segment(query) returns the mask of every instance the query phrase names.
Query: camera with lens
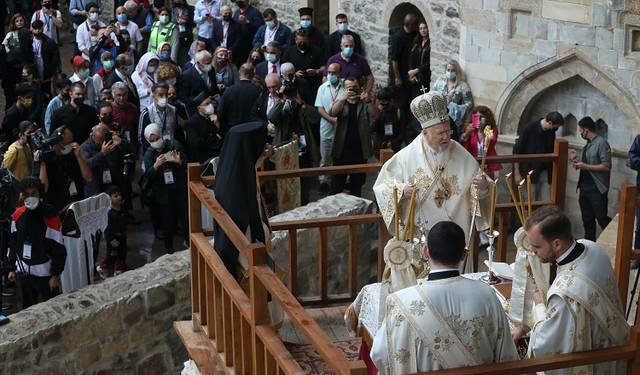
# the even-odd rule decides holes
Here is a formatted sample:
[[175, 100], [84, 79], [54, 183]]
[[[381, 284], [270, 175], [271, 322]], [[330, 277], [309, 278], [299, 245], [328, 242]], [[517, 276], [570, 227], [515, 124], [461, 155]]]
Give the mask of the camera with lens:
[[60, 143], [62, 139], [62, 132], [55, 132], [52, 136], [47, 138], [41, 129], [36, 131], [30, 134], [30, 135], [34, 148], [35, 149], [40, 151], [40, 160], [46, 162], [55, 159], [55, 153], [53, 149], [53, 145]]
[[292, 98], [296, 97], [298, 94], [298, 89], [295, 84], [296, 83], [288, 83], [290, 84], [286, 84], [282, 93], [278, 92], [278, 97], [282, 98], [284, 96], [288, 96], [286, 97]]

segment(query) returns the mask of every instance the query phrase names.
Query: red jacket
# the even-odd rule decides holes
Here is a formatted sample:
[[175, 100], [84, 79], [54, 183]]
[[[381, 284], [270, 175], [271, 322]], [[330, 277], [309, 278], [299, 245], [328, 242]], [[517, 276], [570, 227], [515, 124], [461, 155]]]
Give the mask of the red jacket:
[[[474, 131], [469, 137], [466, 141], [460, 140], [460, 144], [476, 158], [478, 154], [478, 131]], [[494, 130], [493, 138], [489, 144], [487, 156], [498, 156], [495, 147], [497, 142], [498, 134], [497, 130]], [[494, 164], [487, 164], [486, 169], [490, 172], [489, 176], [493, 178], [493, 171], [497, 171], [502, 169], [502, 165], [493, 163]]]

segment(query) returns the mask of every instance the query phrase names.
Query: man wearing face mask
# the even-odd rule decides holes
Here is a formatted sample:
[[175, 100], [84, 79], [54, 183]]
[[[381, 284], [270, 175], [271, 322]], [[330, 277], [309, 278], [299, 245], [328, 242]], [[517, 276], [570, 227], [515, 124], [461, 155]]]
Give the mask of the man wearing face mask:
[[13, 215], [11, 229], [12, 243], [8, 266], [10, 270], [7, 278], [12, 282], [17, 280], [21, 296], [23, 310], [38, 303], [40, 297], [44, 302], [62, 293], [60, 275], [64, 270], [67, 253], [62, 238], [60, 230], [61, 224], [57, 209], [41, 201], [44, 190], [43, 184], [37, 177], [29, 176], [22, 180], [21, 196], [24, 200], [24, 206], [17, 209]]
[[59, 48], [57, 44], [54, 40], [43, 33], [44, 22], [40, 20], [37, 20], [32, 23], [31, 28], [34, 37], [33, 41], [34, 61], [37, 67], [42, 80], [40, 85], [41, 91], [51, 97], [51, 85], [57, 81], [57, 77], [61, 70], [61, 65]]
[[120, 6], [116, 8], [116, 19], [117, 21], [115, 25], [119, 31], [126, 29], [128, 32], [134, 45], [135, 45], [138, 52], [142, 53], [143, 49], [143, 37], [137, 24], [129, 20], [128, 13], [124, 6]]
[[223, 136], [233, 126], [251, 121], [251, 110], [256, 100], [260, 95], [261, 89], [250, 82], [254, 76], [254, 67], [249, 63], [244, 63], [239, 70], [239, 82], [226, 90], [217, 109], [218, 120], [220, 123], [220, 131]]
[[205, 42], [208, 50], [213, 50], [211, 43], [213, 27], [213, 23], [216, 21], [222, 20], [220, 13], [222, 4], [222, 0], [199, 0], [195, 6], [193, 21], [198, 25], [198, 40]]
[[337, 30], [329, 35], [326, 39], [325, 45], [327, 56], [333, 56], [341, 51], [341, 47], [342, 37], [345, 35], [351, 35], [355, 41], [354, 52], [364, 56], [364, 52], [360, 36], [356, 33], [348, 29], [349, 24], [347, 15], [342, 13], [336, 15], [336, 22]]
[[33, 13], [31, 20], [31, 24], [37, 20], [41, 20], [43, 23], [44, 29], [43, 31], [46, 36], [54, 40], [56, 44], [59, 42], [58, 29], [63, 26], [63, 20], [60, 11], [53, 8], [51, 0], [42, 0], [41, 2], [42, 8]]
[[265, 61], [258, 64], [255, 68], [255, 74], [259, 77], [264, 81], [267, 74], [272, 74], [274, 73], [280, 75], [281, 73], [280, 69], [281, 59], [281, 48], [279, 42], [273, 41], [268, 43], [265, 52]]
[[[140, 32], [143, 38], [143, 44], [140, 51], [145, 51], [149, 42], [149, 38], [154, 19], [154, 15], [147, 6], [139, 5], [133, 1], [129, 0], [124, 3], [124, 7], [126, 8], [130, 20], [137, 25]], [[138, 41], [134, 38], [134, 34], [131, 34], [132, 39], [134, 42]]]
[[194, 162], [203, 163], [212, 157], [219, 156], [222, 143], [222, 135], [218, 118], [214, 113], [214, 109], [211, 98], [203, 93], [194, 98], [195, 102], [200, 103], [197, 108], [197, 114], [189, 118], [186, 124], [186, 130], [187, 136], [186, 141], [189, 146], [190, 154], [189, 161]]
[[252, 48], [252, 42], [259, 27], [265, 24], [265, 22], [259, 10], [251, 5], [251, 0], [237, 0], [236, 4], [239, 8], [234, 12], [233, 19], [239, 22], [242, 26], [242, 38], [237, 52], [235, 52], [234, 61], [238, 65], [243, 62], [247, 61], [250, 52]]
[[[300, 28], [306, 30], [309, 40], [309, 44], [317, 47], [322, 50], [324, 50], [325, 44], [325, 39], [321, 31], [312, 26], [312, 21], [314, 9], [310, 7], [303, 7], [298, 10], [300, 17]], [[291, 41], [292, 45], [295, 45], [295, 33]]]
[[99, 10], [100, 8], [98, 4], [92, 1], [87, 4], [86, 3], [85, 12], [87, 19], [79, 25], [76, 34], [77, 53], [82, 53], [82, 57], [87, 60], [90, 60], [89, 51], [92, 46], [97, 43], [97, 37], [92, 41], [91, 27], [95, 25], [101, 28], [106, 27], [105, 24], [98, 20]]
[[[353, 37], [349, 35], [345, 35], [342, 39], [341, 52], [329, 58], [326, 64], [336, 63], [341, 64], [342, 78], [352, 77], [359, 81], [365, 81], [361, 99], [367, 102], [374, 83], [374, 78], [369, 65], [367, 59], [360, 55], [354, 52], [354, 41]], [[325, 67], [325, 77], [327, 72]]]
[[585, 234], [583, 238], [596, 242], [596, 219], [603, 231], [612, 220], [607, 214], [608, 202], [608, 194], [612, 164], [611, 159], [611, 149], [606, 139], [598, 134], [596, 124], [591, 117], [584, 117], [578, 123], [580, 135], [587, 142], [578, 161], [578, 151], [569, 149], [569, 156], [573, 164], [573, 168], [580, 171], [579, 179], [577, 187], [580, 191], [579, 200]]
[[259, 27], [253, 39], [252, 44], [254, 48], [260, 48], [265, 49], [268, 43], [274, 40], [280, 43], [282, 51], [284, 52], [288, 49], [290, 41], [292, 37], [292, 32], [290, 28], [278, 21], [276, 12], [272, 8], [268, 8], [263, 11], [262, 15], [266, 24]]
[[96, 176], [91, 181], [84, 184], [84, 197], [86, 198], [103, 192], [107, 185], [114, 184], [120, 187], [124, 185], [123, 166], [124, 168], [124, 150], [120, 147], [122, 140], [115, 132], [111, 132], [105, 122], [113, 122], [112, 118], [113, 114], [106, 114], [104, 119], [100, 118], [101, 123], [93, 127], [90, 137], [81, 145], [81, 154], [83, 159], [91, 170], [93, 176]]
[[[337, 123], [337, 117], [329, 115], [332, 105], [344, 94], [344, 87], [339, 77], [341, 76], [341, 66], [336, 63], [331, 63], [327, 68], [327, 76], [328, 80], [322, 84], [318, 90], [315, 105], [319, 113], [322, 118], [320, 124], [320, 152], [321, 154], [320, 167], [328, 166], [332, 165], [331, 151], [334, 135], [334, 130]], [[319, 176], [320, 185], [317, 192], [322, 195], [329, 193], [330, 175]]]
[[[69, 5], [69, 13], [71, 14], [73, 23], [74, 29], [79, 30], [82, 23], [86, 21], [89, 18], [94, 18], [93, 23], [97, 20], [99, 14], [101, 14], [103, 10], [103, 5], [101, 0], [95, 0], [90, 2], [87, 0], [70, 0]], [[88, 7], [91, 3], [96, 5], [95, 15], [91, 14], [92, 12]]]
[[71, 81], [66, 78], [59, 79], [56, 84], [56, 87], [58, 95], [53, 98], [49, 103], [45, 112], [45, 116], [44, 121], [45, 126], [46, 134], [51, 134], [51, 120], [54, 112], [58, 109], [69, 103], [70, 99]]
[[209, 96], [213, 96], [219, 93], [215, 71], [212, 67], [212, 55], [208, 51], [204, 50], [196, 53], [196, 63], [193, 68], [183, 72], [180, 78], [178, 90], [180, 99], [187, 107], [188, 112], [190, 116], [195, 115], [198, 104], [192, 100], [203, 91]]
[[[82, 158], [80, 144], [73, 142], [74, 136], [71, 130], [68, 127], [64, 126], [53, 131], [52, 136], [58, 137], [61, 141], [53, 146], [54, 155], [50, 156], [47, 160], [41, 160], [39, 150], [35, 155], [35, 168], [39, 175], [40, 179], [44, 183], [45, 201], [53, 206], [59, 211], [66, 207], [70, 203], [84, 199], [84, 182], [90, 182], [94, 178], [90, 168]], [[102, 176], [96, 176], [97, 179]]]
[[325, 68], [326, 59], [323, 50], [314, 45], [310, 44], [308, 35], [306, 29], [298, 29], [294, 34], [295, 45], [284, 52], [282, 58], [282, 63], [292, 63], [296, 68], [295, 77], [298, 79], [303, 79], [307, 81], [313, 97], [308, 102], [315, 102], [316, 94], [318, 89], [322, 83], [322, 74]]
[[91, 65], [89, 60], [85, 60], [82, 56], [74, 56], [73, 61], [74, 75], [70, 79], [71, 83], [80, 82], [86, 87], [86, 92], [85, 99], [84, 103], [90, 106], [95, 106], [96, 102], [96, 92], [93, 86], [93, 81], [91, 78]]
[[128, 96], [127, 85], [123, 82], [116, 82], [112, 87], [112, 93], [114, 100], [112, 104], [112, 112], [114, 119], [120, 126], [122, 130], [122, 137], [131, 143], [134, 154], [138, 154], [139, 147], [138, 138], [138, 129], [140, 114], [138, 108], [127, 100]]
[[27, 83], [21, 83], [15, 86], [15, 94], [17, 98], [15, 104], [10, 107], [5, 113], [5, 116], [2, 123], [2, 127], [0, 137], [2, 141], [16, 142], [17, 137], [14, 131], [19, 123], [23, 121], [29, 121], [29, 111], [26, 109], [32, 105], [32, 90]]
[[[299, 164], [300, 168], [310, 168], [321, 159], [317, 140], [314, 129], [319, 124], [320, 116], [316, 108], [308, 104], [304, 101], [296, 88], [291, 85], [282, 85], [279, 91], [281, 98], [269, 112], [268, 117], [271, 123], [268, 127], [268, 131], [274, 135], [273, 145], [278, 145], [288, 141], [293, 138], [294, 133], [297, 134], [299, 142]], [[309, 201], [309, 195], [312, 177], [300, 178], [301, 188], [301, 204], [306, 205]]]
[[405, 137], [407, 122], [405, 115], [400, 108], [394, 105], [393, 100], [393, 90], [387, 86], [379, 90], [376, 101], [380, 115], [371, 125], [371, 131], [375, 134], [373, 144], [375, 157], [379, 160], [380, 148], [391, 148], [396, 153], [400, 150]]
[[173, 139], [177, 140], [181, 144], [185, 144], [185, 138], [183, 130], [178, 124], [177, 116], [175, 107], [168, 103], [168, 93], [169, 85], [163, 82], [152, 85], [152, 93], [153, 103], [141, 111], [138, 130], [139, 140], [142, 146], [144, 153], [149, 148], [149, 144], [142, 135], [145, 134], [145, 129], [148, 125], [153, 123], [158, 125], [162, 132], [162, 136], [164, 140]]
[[222, 20], [214, 22], [212, 34], [212, 44], [213, 50], [220, 46], [226, 47], [230, 52], [233, 59], [233, 63], [235, 64], [244, 62], [246, 59], [242, 61], [236, 59], [236, 55], [239, 51], [239, 48], [242, 36], [242, 25], [237, 21], [232, 18], [232, 11], [230, 5], [223, 5], [221, 8], [221, 14]]
[[[563, 125], [564, 121], [561, 114], [555, 111], [549, 113], [543, 118], [531, 122], [525, 125], [520, 132], [520, 136], [516, 141], [513, 150], [513, 154], [534, 154], [553, 153], [557, 129]], [[550, 200], [551, 196], [551, 187], [553, 168], [553, 162], [545, 162], [543, 163], [514, 163], [514, 180], [516, 184], [520, 184], [530, 171], [533, 171], [531, 178], [532, 184], [531, 189], [532, 201], [545, 200]], [[528, 198], [527, 184], [524, 184], [524, 199]]]
[[70, 129], [74, 137], [74, 141], [79, 143], [83, 142], [88, 138], [92, 127], [97, 124], [97, 113], [95, 108], [84, 103], [86, 96], [86, 87], [80, 82], [76, 82], [72, 84], [71, 93], [71, 99], [70, 103], [65, 105], [59, 109], [55, 111], [52, 117], [51, 126], [55, 129], [65, 125]]

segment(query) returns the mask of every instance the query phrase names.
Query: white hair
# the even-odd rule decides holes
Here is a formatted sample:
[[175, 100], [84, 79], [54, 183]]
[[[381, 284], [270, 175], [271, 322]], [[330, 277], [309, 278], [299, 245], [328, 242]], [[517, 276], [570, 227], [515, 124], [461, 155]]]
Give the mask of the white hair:
[[138, 8], [138, 4], [131, 0], [129, 0], [124, 3], [124, 7], [128, 10], [136, 9]]
[[284, 72], [295, 72], [295, 68], [293, 64], [289, 62], [282, 64], [280, 70], [281, 68], [281, 73], [284, 74]]
[[341, 44], [344, 44], [346, 42], [354, 42], [354, 39], [352, 35], [343, 35], [342, 37]]
[[196, 53], [196, 57], [195, 58], [196, 62], [202, 62], [203, 58], [207, 56], [211, 58], [213, 58], [212, 57], [211, 53], [206, 50], [203, 50]]

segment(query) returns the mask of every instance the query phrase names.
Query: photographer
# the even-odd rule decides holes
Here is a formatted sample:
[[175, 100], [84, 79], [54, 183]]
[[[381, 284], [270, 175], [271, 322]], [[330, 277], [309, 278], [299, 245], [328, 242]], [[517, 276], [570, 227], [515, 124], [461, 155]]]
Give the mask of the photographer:
[[182, 146], [179, 142], [173, 139], [164, 140], [161, 128], [153, 122], [144, 129], [145, 139], [150, 145], [145, 154], [144, 159], [145, 173], [153, 191], [155, 208], [162, 217], [162, 229], [165, 248], [168, 254], [173, 254], [175, 250], [173, 242], [173, 233], [178, 219], [183, 230], [184, 246], [188, 248], [189, 225], [188, 221], [187, 182], [186, 172], [187, 168], [187, 162], [186, 155]]
[[83, 199], [84, 181], [91, 182], [93, 178], [91, 170], [82, 158], [80, 145], [73, 141], [73, 133], [66, 125], [54, 130], [51, 137], [45, 141], [45, 145], [35, 154], [36, 165], [39, 169], [39, 176], [44, 185], [45, 199], [47, 203], [52, 205], [59, 211], [65, 208], [68, 204]]
[[371, 132], [375, 134], [373, 142], [375, 156], [379, 161], [380, 148], [390, 148], [397, 153], [402, 147], [402, 143], [405, 139], [407, 125], [407, 121], [405, 115], [401, 109], [394, 104], [392, 88], [385, 87], [379, 90], [377, 97], [377, 107], [380, 112], [380, 116], [371, 124]]
[[[314, 163], [320, 161], [320, 154], [317, 141], [314, 135], [315, 133], [314, 128], [319, 127], [320, 116], [316, 108], [306, 103], [302, 98], [299, 92], [292, 84], [288, 85], [282, 85], [278, 93], [280, 98], [279, 102], [272, 108], [268, 115], [270, 122], [267, 127], [268, 132], [274, 136], [273, 145], [278, 145], [288, 141], [293, 138], [294, 132], [298, 136], [300, 152], [299, 161], [300, 168], [308, 168], [312, 167]], [[306, 205], [309, 201], [309, 193], [311, 185], [311, 177], [301, 178], [301, 204]]]
[[[366, 164], [368, 159], [373, 155], [373, 150], [369, 124], [379, 116], [379, 111], [373, 101], [368, 98], [367, 92], [363, 91], [358, 81], [353, 77], [347, 77], [344, 81], [345, 92], [333, 105], [330, 112], [330, 116], [337, 117], [335, 132], [331, 153], [334, 166], [358, 164]], [[350, 194], [359, 197], [366, 178], [366, 173], [350, 174]], [[332, 176], [330, 195], [342, 193], [345, 187], [347, 174]]]
[[22, 297], [22, 310], [38, 303], [39, 296], [45, 301], [61, 293], [60, 275], [64, 270], [67, 253], [63, 244], [62, 235], [60, 231], [61, 223], [56, 208], [42, 202], [41, 198], [44, 190], [42, 182], [36, 176], [29, 176], [22, 180], [21, 194], [24, 200], [24, 206], [17, 209], [13, 215], [11, 230], [11, 250], [9, 254], [9, 263], [10, 271], [7, 278], [12, 282], [16, 280]]

